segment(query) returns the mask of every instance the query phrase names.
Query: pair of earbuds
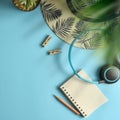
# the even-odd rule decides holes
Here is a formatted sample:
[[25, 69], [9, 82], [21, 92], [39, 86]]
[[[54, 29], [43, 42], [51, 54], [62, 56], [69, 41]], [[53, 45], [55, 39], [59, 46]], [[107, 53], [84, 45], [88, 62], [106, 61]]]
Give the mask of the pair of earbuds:
[[[84, 78], [80, 75], [78, 73], [75, 69], [73, 65], [72, 60], [71, 54], [72, 50], [73, 47], [75, 42], [76, 42], [78, 38], [82, 37], [83, 34], [92, 30], [87, 30], [89, 31], [85, 31], [80, 34], [74, 39], [70, 45], [68, 53], [68, 58], [70, 66], [72, 69], [75, 75], [81, 79], [82, 80], [87, 82], [96, 84], [97, 83], [104, 83], [111, 84], [116, 83], [119, 79], [120, 81], [120, 56], [117, 56], [115, 62], [115, 64], [111, 66], [112, 65], [105, 65], [101, 67], [100, 74], [99, 72], [100, 78], [102, 80], [93, 81], [95, 80], [88, 80]], [[101, 29], [92, 29], [95, 30], [103, 30]]]

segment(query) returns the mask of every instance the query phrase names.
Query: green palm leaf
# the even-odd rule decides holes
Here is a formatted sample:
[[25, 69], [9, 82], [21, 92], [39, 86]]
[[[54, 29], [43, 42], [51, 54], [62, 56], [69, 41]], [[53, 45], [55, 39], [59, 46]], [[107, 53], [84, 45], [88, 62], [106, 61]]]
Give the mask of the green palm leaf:
[[93, 21], [97, 22], [100, 21], [109, 20], [114, 18], [119, 15], [120, 15], [120, 1], [118, 0], [67, 0], [67, 2], [72, 12], [77, 16], [85, 20], [89, 21]]
[[104, 49], [106, 52], [106, 56], [105, 56], [107, 60], [110, 64], [114, 63], [114, 61], [117, 55], [120, 55], [120, 18], [116, 20], [111, 22], [111, 24], [105, 29], [103, 33], [104, 33], [105, 38], [104, 45], [105, 48]]
[[[102, 48], [101, 53], [104, 49], [105, 55], [105, 57], [108, 62], [108, 63], [113, 64], [115, 59], [117, 55], [120, 55], [120, 0], [68, 0], [66, 1], [69, 2], [71, 1], [71, 4], [68, 5], [70, 6], [72, 4], [71, 10], [74, 12], [75, 10], [76, 12], [75, 14], [79, 17], [84, 20], [86, 20], [90, 22], [105, 22], [104, 27], [105, 25], [104, 29], [100, 35], [99, 34], [94, 38], [94, 36], [92, 37], [96, 40], [90, 39], [84, 39], [79, 42], [83, 42], [87, 47], [91, 46], [95, 46], [97, 44], [101, 44], [101, 40], [102, 42], [102, 46], [100, 49]], [[80, 31], [79, 29], [76, 31]], [[88, 42], [85, 41], [89, 41], [89, 45]]]

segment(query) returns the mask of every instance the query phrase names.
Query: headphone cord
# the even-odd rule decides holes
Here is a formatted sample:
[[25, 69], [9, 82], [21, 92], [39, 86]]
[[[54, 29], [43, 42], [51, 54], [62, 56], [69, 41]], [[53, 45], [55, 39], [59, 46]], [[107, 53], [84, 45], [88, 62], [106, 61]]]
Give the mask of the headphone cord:
[[87, 30], [80, 32], [80, 35], [79, 33], [75, 39], [74, 39], [70, 45], [68, 53], [68, 58], [70, 66], [76, 76], [86, 82], [97, 84], [95, 83], [99, 83], [100, 82], [89, 80], [88, 80], [83, 77], [79, 74], [78, 74], [73, 65], [71, 55], [72, 49], [74, 45], [74, 44], [77, 40], [77, 39], [82, 37], [82, 36], [88, 32], [98, 30], [96, 31], [101, 31], [105, 30], [101, 28], [98, 28], [94, 29]]

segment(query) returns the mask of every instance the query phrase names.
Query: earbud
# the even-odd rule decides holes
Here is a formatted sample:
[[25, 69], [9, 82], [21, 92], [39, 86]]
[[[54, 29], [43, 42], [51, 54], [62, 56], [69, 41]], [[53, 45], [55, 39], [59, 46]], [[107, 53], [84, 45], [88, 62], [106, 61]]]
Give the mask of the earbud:
[[100, 71], [100, 75], [101, 81], [100, 79], [99, 83], [104, 83], [102, 82], [110, 84], [117, 82], [120, 78], [120, 69], [118, 68], [119, 67], [106, 65], [102, 67]]

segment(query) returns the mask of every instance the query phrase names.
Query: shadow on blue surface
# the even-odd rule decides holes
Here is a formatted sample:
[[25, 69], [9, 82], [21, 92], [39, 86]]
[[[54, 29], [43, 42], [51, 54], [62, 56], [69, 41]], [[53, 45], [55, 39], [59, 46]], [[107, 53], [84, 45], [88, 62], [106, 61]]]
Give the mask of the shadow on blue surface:
[[16, 9], [14, 6], [13, 1], [11, 0], [1, 0], [0, 3], [3, 8], [7, 10], [10, 9]]

